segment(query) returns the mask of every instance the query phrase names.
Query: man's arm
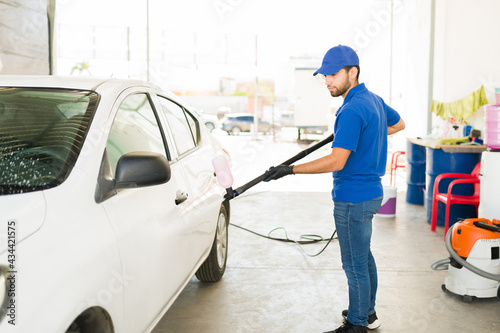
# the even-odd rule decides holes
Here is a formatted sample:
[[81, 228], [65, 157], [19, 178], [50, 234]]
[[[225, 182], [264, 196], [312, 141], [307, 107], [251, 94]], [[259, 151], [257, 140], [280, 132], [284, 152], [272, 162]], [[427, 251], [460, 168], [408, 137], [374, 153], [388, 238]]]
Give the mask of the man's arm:
[[400, 120], [396, 124], [392, 126], [388, 126], [388, 135], [390, 135], [398, 132], [404, 129], [405, 128], [405, 124], [402, 118], [400, 118]]
[[329, 155], [320, 158], [307, 163], [296, 165], [293, 168], [293, 174], [307, 174], [326, 173], [341, 170], [344, 166], [351, 152], [352, 151], [342, 148], [334, 147]]
[[320, 158], [307, 163], [292, 166], [284, 165], [279, 165], [275, 167], [271, 167], [264, 175], [265, 177], [263, 181], [267, 182], [271, 180], [276, 180], [291, 174], [310, 174], [325, 173], [342, 170], [351, 152], [350, 150], [335, 147], [329, 155]]

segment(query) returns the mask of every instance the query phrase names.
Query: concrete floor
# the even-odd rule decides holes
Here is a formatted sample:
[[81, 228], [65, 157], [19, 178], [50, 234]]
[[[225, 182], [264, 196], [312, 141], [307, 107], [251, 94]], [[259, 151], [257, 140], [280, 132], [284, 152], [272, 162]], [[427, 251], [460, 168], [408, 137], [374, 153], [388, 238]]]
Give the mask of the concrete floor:
[[[341, 311], [347, 308], [348, 300], [346, 279], [340, 263], [339, 247], [336, 240], [332, 241], [323, 253], [315, 257], [306, 256], [297, 245], [264, 239], [230, 225], [229, 232], [229, 253], [226, 273], [221, 281], [215, 284], [201, 283], [194, 277], [176, 301], [156, 327], [153, 333], [228, 332], [324, 332], [338, 327], [342, 322]], [[375, 217], [372, 244], [372, 249], [378, 266], [379, 286], [376, 310], [382, 325], [376, 332], [500, 332], [500, 302], [496, 299], [474, 299], [471, 304], [464, 303], [460, 298], [443, 292], [441, 288], [447, 271], [433, 271], [430, 267], [432, 263], [448, 256], [443, 241], [443, 227], [433, 234], [425, 218], [425, 207], [405, 203], [405, 191], [399, 191], [397, 201], [396, 218]], [[274, 188], [257, 187], [232, 201], [232, 223], [265, 234], [278, 227], [285, 228], [289, 238], [298, 239], [303, 234], [316, 234], [328, 239], [334, 231], [330, 193], [323, 189], [331, 187], [330, 175], [293, 176], [275, 182]], [[311, 254], [319, 252], [326, 243], [304, 245], [301, 249]], [[260, 172], [246, 163], [240, 172], [257, 176]], [[267, 157], [270, 143], [258, 153]], [[284, 230], [276, 230], [272, 236], [285, 237]], [[313, 188], [321, 188], [316, 193]]]

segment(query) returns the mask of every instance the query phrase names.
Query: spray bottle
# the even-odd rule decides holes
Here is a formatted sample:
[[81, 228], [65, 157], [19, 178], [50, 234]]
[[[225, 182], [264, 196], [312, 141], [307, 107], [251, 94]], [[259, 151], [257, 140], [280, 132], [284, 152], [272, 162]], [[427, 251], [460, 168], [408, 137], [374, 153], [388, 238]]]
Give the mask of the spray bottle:
[[233, 191], [232, 187], [234, 180], [230, 168], [227, 158], [224, 155], [218, 154], [212, 161], [215, 173], [218, 181], [221, 186], [226, 189], [226, 195], [223, 197], [227, 200], [233, 198]]

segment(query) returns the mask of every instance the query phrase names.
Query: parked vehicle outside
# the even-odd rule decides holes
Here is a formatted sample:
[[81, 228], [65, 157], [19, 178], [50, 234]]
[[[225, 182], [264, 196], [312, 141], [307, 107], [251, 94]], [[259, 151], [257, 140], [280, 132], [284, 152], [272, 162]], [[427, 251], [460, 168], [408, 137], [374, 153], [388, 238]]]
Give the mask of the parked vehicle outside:
[[[250, 132], [252, 127], [254, 124], [254, 115], [249, 113], [237, 113], [233, 114], [227, 114], [222, 120], [222, 129], [230, 134], [237, 135], [242, 132]], [[270, 133], [272, 130], [272, 126], [270, 123], [262, 121], [258, 119], [258, 132]]]
[[208, 114], [198, 110], [192, 109], [192, 110], [209, 130], [211, 132], [216, 129], [220, 129], [221, 128], [221, 124], [217, 116], [216, 115]]
[[334, 123], [333, 119], [334, 115], [334, 111], [332, 108], [332, 103], [339, 103], [340, 99], [333, 99], [327, 89], [324, 89], [324, 81], [320, 80], [318, 76], [312, 76], [316, 69], [310, 68], [296, 68], [294, 73], [295, 83], [293, 91], [294, 99], [294, 125], [298, 130], [298, 139], [301, 140], [301, 133], [314, 133], [321, 134], [328, 130], [329, 126]]
[[230, 212], [229, 203], [223, 199], [225, 191], [216, 181], [211, 160], [224, 152], [220, 144], [200, 122], [199, 118], [173, 94], [146, 82], [128, 80], [45, 76], [1, 76], [0, 88], [0, 332], [94, 332], [150, 332], [195, 274], [201, 281], [216, 282], [225, 273]]

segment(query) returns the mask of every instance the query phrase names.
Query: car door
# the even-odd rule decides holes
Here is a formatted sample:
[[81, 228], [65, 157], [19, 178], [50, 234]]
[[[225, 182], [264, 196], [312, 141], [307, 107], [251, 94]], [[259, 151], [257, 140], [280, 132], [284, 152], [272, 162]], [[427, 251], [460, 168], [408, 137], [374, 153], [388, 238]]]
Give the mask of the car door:
[[243, 124], [242, 126], [242, 130], [246, 132], [251, 131], [251, 129], [254, 123], [254, 120], [253, 116], [245, 116], [241, 117], [241, 123]]
[[[117, 236], [125, 280], [128, 284], [124, 286], [124, 316], [126, 320], [125, 326], [129, 332], [142, 332], [147, 329], [173, 296], [177, 294], [192, 272], [194, 263], [186, 255], [190, 249], [189, 239], [191, 235], [185, 223], [186, 210], [182, 203], [181, 194], [188, 188], [179, 164], [171, 163], [171, 179], [165, 184], [142, 188], [121, 190], [113, 196], [106, 200], [102, 204]], [[117, 103], [119, 106], [109, 134], [106, 150], [112, 170], [115, 170], [117, 162], [122, 155], [135, 151], [147, 151], [169, 156], [164, 133], [158, 122], [158, 116], [151, 102], [151, 94], [132, 89], [123, 94]]]
[[220, 193], [216, 190], [217, 185], [212, 164], [214, 153], [211, 146], [205, 144], [201, 141], [200, 126], [198, 120], [194, 117], [181, 105], [163, 96], [157, 96], [161, 106], [161, 110], [166, 121], [166, 131], [170, 132], [176, 149], [176, 155], [171, 158], [181, 166], [183, 174], [189, 186], [189, 199], [186, 203], [186, 223], [192, 231], [190, 254], [193, 261], [200, 261], [205, 254], [209, 251], [215, 234], [215, 228], [221, 201]]

